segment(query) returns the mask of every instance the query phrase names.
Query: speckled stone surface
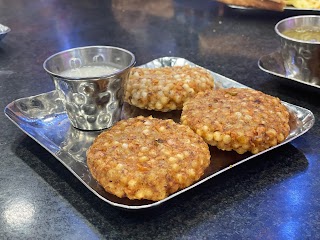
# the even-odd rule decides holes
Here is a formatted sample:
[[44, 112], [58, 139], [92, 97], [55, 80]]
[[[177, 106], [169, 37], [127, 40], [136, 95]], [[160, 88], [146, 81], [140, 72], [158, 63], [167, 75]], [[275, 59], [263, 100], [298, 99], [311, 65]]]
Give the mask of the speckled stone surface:
[[2, 125], [0, 140], [0, 239], [233, 239], [320, 239], [320, 159], [319, 90], [266, 74], [258, 68], [257, 61], [261, 56], [277, 50], [279, 43], [273, 28], [276, 22], [286, 17], [309, 12], [290, 12], [279, 13], [264, 11], [244, 11], [234, 10], [214, 1], [198, 0], [129, 1], [119, 0], [111, 1], [53, 0], [45, 1], [1, 0], [0, 5], [0, 23], [8, 26], [13, 30], [0, 42], [0, 105], [2, 109], [13, 100], [53, 90], [54, 86], [42, 67], [43, 61], [53, 53], [70, 48], [88, 45], [112, 45], [128, 49], [136, 55], [137, 65], [165, 56], [181, 57], [254, 88], [278, 97], [285, 101], [307, 108], [314, 113], [317, 121], [311, 130], [291, 143], [278, 148], [232, 169], [216, 177], [200, 186], [169, 201], [160, 207], [138, 212], [123, 211], [108, 205], [93, 194], [47, 151], [22, 132], [2, 113], [0, 117]]

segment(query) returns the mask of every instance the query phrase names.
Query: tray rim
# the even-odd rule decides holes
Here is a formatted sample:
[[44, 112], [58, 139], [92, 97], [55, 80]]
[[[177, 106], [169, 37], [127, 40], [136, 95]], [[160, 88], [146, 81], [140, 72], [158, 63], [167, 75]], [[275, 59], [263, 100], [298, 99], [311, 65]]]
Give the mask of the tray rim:
[[320, 86], [318, 85], [307, 82], [304, 81], [297, 78], [289, 77], [286, 76], [281, 73], [273, 71], [264, 67], [263, 66], [263, 59], [267, 58], [267, 57], [275, 59], [272, 56], [275, 54], [280, 54], [280, 52], [278, 51], [274, 51], [274, 52], [261, 56], [258, 61], [258, 67], [263, 71], [269, 74], [279, 77], [289, 80], [291, 80], [305, 85], [313, 87], [320, 89]]
[[[282, 103], [288, 107], [293, 107], [307, 111], [311, 116], [311, 122], [308, 122], [308, 127], [295, 136], [294, 136], [289, 139], [287, 139], [283, 142], [256, 154], [252, 155], [218, 171], [194, 183], [188, 187], [180, 190], [161, 200], [147, 204], [141, 205], [128, 205], [114, 202], [102, 196], [84, 181], [72, 168], [65, 164], [63, 160], [59, 158], [62, 157], [60, 156], [71, 158], [70, 156], [66, 154], [62, 155], [64, 152], [57, 151], [55, 152], [51, 149], [47, 147], [44, 143], [40, 141], [44, 137], [36, 138], [32, 133], [27, 131], [13, 119], [17, 116], [13, 112], [14, 103], [28, 98], [31, 98], [56, 92], [56, 90], [52, 91], [43, 93], [27, 97], [18, 98], [7, 105], [4, 110], [4, 114], [23, 132], [37, 142], [41, 146], [43, 147], [61, 163], [83, 184], [92, 192], [98, 197], [102, 200], [113, 206], [123, 209], [132, 210], [138, 210], [145, 209], [157, 206], [197, 186], [226, 171], [249, 160], [274, 149], [286, 144], [299, 137], [311, 129], [315, 122], [315, 118], [313, 113], [308, 109], [292, 104], [282, 101]], [[186, 59], [178, 57], [161, 57], [148, 62], [140, 66], [143, 66], [154, 61], [167, 58], [184, 60], [193, 65], [200, 66]], [[207, 69], [211, 73], [217, 76], [223, 77], [229, 81], [238, 85], [241, 87], [248, 88], [246, 86], [232, 79], [231, 79]], [[45, 140], [47, 143], [48, 141], [46, 138]], [[61, 112], [65, 114], [65, 112]]]

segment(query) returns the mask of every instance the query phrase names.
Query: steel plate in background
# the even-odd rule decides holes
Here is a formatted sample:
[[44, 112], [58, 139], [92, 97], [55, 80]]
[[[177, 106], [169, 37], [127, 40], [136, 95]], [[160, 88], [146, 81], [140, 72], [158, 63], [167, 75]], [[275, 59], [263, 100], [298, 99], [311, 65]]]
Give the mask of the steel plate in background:
[[[315, 12], [319, 12], [320, 10], [320, 9], [304, 8], [298, 8], [291, 6], [285, 6], [284, 9], [284, 11], [296, 11], [300, 12], [302, 11]], [[267, 10], [269, 9], [255, 8], [247, 7], [235, 5], [234, 5], [231, 4], [227, 6], [233, 9], [244, 10]]]
[[[114, 206], [125, 209], [133, 209], [135, 210], [149, 208], [157, 206], [178, 195], [194, 187], [233, 167], [264, 153], [289, 142], [307, 132], [313, 125], [315, 120], [312, 112], [304, 108], [283, 102], [290, 112], [290, 124], [291, 130], [289, 135], [286, 140], [282, 143], [257, 154], [253, 155], [248, 153], [241, 155], [233, 151], [229, 152], [219, 150], [214, 147], [210, 147], [211, 155], [211, 164], [206, 170], [204, 176], [198, 181], [192, 185], [173, 194], [162, 200], [154, 202], [145, 200], [130, 200], [126, 198], [119, 198], [105, 191], [92, 177], [88, 169], [86, 162], [86, 151], [100, 131], [81, 131], [71, 126], [63, 107], [62, 102], [56, 91], [52, 91], [38, 95], [16, 100], [9, 104], [5, 109], [6, 116], [24, 132], [47, 150], [65, 166], [70, 171], [90, 190], [102, 200]], [[125, 104], [122, 111], [122, 118], [134, 117], [138, 115], [142, 115], [146, 116], [150, 115], [161, 118], [171, 118], [178, 121], [182, 111], [175, 111], [166, 113], [144, 110]], [[167, 66], [180, 66], [188, 64], [192, 66], [198, 66], [193, 63], [183, 58], [169, 57], [164, 57], [152, 61], [139, 67], [151, 68]], [[238, 87], [242, 88], [247, 86], [243, 85], [216, 73], [210, 72], [213, 76], [215, 80], [215, 88], [221, 88]]]
[[291, 76], [292, 75], [291, 73], [286, 71], [284, 64], [284, 61], [280, 53], [281, 52], [273, 52], [273, 53], [263, 56], [259, 59], [258, 64], [259, 68], [263, 71], [270, 74], [286, 79], [293, 81], [298, 82], [302, 84], [317, 88], [320, 88], [320, 85], [317, 84], [317, 82], [314, 83], [302, 80]]
[[0, 24], [0, 42], [11, 30], [10, 28], [4, 25]]

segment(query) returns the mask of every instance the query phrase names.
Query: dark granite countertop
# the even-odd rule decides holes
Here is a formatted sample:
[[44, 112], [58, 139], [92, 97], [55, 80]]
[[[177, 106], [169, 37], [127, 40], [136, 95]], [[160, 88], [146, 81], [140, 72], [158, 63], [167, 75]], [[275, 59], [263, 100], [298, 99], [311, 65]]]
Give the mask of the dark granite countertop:
[[316, 122], [312, 129], [290, 143], [268, 152], [230, 170], [156, 208], [145, 211], [130, 212], [117, 209], [101, 200], [91, 192], [55, 158], [37, 143], [21, 131], [2, 113], [0, 117], [2, 124], [0, 140], [0, 239], [212, 239], [320, 239], [320, 126], [317, 120], [320, 116], [319, 100], [320, 90], [267, 74], [258, 68], [257, 61], [263, 55], [276, 51], [279, 44], [273, 26], [283, 18], [309, 12], [288, 11], [281, 13], [267, 11], [235, 10], [213, 1], [199, 0], [128, 1], [120, 0], [111, 1], [55, 0], [42, 1], [2, 0], [0, 4], [0, 23], [9, 26], [12, 30], [0, 44], [0, 101], [1, 109], [16, 99], [51, 91], [54, 87], [49, 77], [42, 68], [43, 61], [52, 54], [69, 48], [90, 45], [110, 45], [125, 48], [133, 52], [139, 65], [164, 56], [183, 57], [195, 63], [253, 88], [278, 97], [287, 102], [307, 108], [315, 114]]

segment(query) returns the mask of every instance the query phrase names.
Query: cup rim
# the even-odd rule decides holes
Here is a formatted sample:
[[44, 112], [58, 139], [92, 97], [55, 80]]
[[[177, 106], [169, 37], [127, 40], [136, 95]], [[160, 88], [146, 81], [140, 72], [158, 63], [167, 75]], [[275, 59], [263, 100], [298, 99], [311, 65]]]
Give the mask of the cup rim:
[[290, 41], [302, 43], [314, 45], [320, 45], [320, 42], [313, 42], [301, 40], [296, 39], [288, 37], [281, 33], [278, 28], [279, 28], [279, 25], [286, 21], [293, 19], [302, 18], [319, 18], [320, 20], [320, 16], [318, 15], [298, 15], [300, 16], [295, 16], [287, 18], [284, 19], [280, 21], [275, 25], [274, 29], [278, 36], [280, 36], [280, 37]]
[[[57, 77], [66, 80], [75, 80], [79, 81], [86, 80], [98, 80], [104, 78], [109, 78], [119, 74], [125, 71], [134, 65], [136, 61], [135, 59], [135, 55], [131, 52], [125, 49], [118, 47], [111, 46], [97, 45], [93, 45], [91, 46], [87, 46], [72, 48], [58, 52], [48, 57], [43, 63], [43, 67], [46, 72], [55, 77]], [[98, 77], [86, 77], [78, 78], [66, 77], [48, 70], [46, 66], [48, 61], [60, 54], [73, 51], [79, 49], [85, 49], [87, 48], [106, 48], [117, 49], [127, 53], [132, 57], [130, 64], [129, 64], [125, 67], [118, 70], [110, 74], [103, 75]]]

